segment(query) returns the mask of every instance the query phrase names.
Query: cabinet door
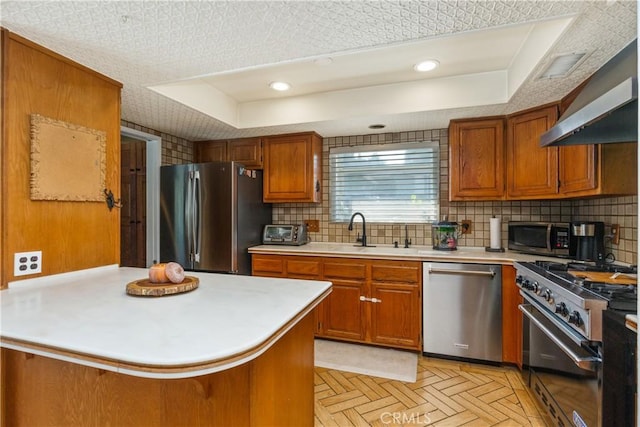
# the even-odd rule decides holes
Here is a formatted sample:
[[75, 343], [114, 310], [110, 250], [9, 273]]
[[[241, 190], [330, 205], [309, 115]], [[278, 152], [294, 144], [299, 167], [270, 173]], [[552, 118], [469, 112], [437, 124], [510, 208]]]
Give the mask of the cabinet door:
[[360, 296], [365, 296], [366, 289], [367, 262], [363, 260], [337, 260], [325, 259], [323, 263], [323, 272], [324, 279], [333, 282], [332, 293], [323, 301], [324, 315], [323, 324], [321, 330], [323, 336], [358, 341], [363, 341], [365, 337], [365, 327], [364, 302], [360, 300]]
[[507, 121], [507, 198], [512, 199], [529, 199], [544, 198], [556, 195], [558, 191], [558, 151], [557, 147], [540, 148], [539, 137], [556, 123], [557, 117], [557, 106], [553, 106], [510, 116]]
[[321, 198], [320, 190], [321, 170], [321, 139], [316, 133], [305, 133], [264, 138], [263, 152], [264, 156], [263, 200], [268, 203], [297, 202], [319, 202]]
[[502, 198], [504, 193], [504, 119], [484, 119], [482, 120], [452, 121], [449, 130], [449, 155], [450, 180], [449, 184], [450, 200], [498, 200]]
[[522, 369], [522, 314], [517, 307], [523, 300], [515, 283], [516, 271], [513, 266], [503, 265], [502, 268], [502, 334], [503, 338], [502, 357], [503, 362], [516, 364]]
[[596, 165], [598, 145], [575, 145], [573, 146], [565, 146], [559, 147], [559, 189], [560, 193], [568, 193], [592, 190], [597, 187], [597, 170]]
[[371, 285], [370, 295], [372, 299], [370, 303], [370, 336], [373, 343], [412, 349], [420, 349], [422, 324], [421, 309], [421, 294], [422, 272], [421, 263], [417, 262], [385, 261], [373, 261], [371, 269]]
[[420, 349], [420, 342], [421, 320], [419, 303], [420, 299], [420, 292], [418, 286], [402, 284], [378, 283], [373, 282], [371, 286], [371, 296], [376, 299], [371, 304], [371, 342], [397, 347], [402, 347], [412, 349]]
[[196, 153], [196, 162], [224, 161], [228, 161], [227, 148], [227, 140], [222, 140], [220, 141], [203, 141], [195, 143]]
[[229, 160], [239, 162], [248, 168], [257, 169], [262, 169], [263, 164], [262, 159], [262, 142], [261, 138], [258, 137], [254, 138], [243, 138], [230, 140], [227, 147], [228, 155]]

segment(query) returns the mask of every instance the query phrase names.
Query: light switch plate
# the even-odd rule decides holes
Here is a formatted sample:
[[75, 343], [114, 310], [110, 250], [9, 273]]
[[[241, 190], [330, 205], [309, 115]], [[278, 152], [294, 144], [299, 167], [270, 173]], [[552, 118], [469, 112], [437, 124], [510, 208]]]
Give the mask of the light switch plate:
[[42, 271], [42, 251], [33, 251], [31, 252], [23, 252], [14, 254], [14, 276], [22, 276], [41, 273]]

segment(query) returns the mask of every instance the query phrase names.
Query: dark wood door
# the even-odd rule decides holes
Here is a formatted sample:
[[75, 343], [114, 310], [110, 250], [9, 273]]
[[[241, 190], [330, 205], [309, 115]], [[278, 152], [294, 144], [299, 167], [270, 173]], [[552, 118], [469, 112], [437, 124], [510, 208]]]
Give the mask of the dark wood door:
[[122, 193], [121, 224], [121, 253], [120, 262], [121, 266], [139, 267], [146, 268], [146, 142], [128, 138], [122, 136], [121, 159], [121, 189]]

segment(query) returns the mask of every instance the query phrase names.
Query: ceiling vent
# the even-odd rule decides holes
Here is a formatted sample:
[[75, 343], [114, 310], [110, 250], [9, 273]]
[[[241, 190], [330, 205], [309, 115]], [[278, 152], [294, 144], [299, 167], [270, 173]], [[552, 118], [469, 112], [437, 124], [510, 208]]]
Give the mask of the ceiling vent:
[[550, 60], [548, 64], [538, 76], [537, 80], [561, 78], [570, 75], [587, 57], [587, 52], [579, 52], [577, 53], [562, 54], [554, 57]]

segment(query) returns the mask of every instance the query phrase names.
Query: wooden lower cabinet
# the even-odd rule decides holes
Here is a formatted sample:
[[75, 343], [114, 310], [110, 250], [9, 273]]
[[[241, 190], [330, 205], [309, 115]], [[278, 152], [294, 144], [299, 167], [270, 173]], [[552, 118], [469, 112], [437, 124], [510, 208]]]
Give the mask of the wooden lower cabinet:
[[[308, 280], [322, 280], [322, 266], [319, 258], [315, 257], [270, 255], [252, 254], [252, 276], [271, 277], [290, 278]], [[314, 320], [315, 318], [314, 334], [319, 335], [322, 324], [322, 314], [325, 310], [325, 306], [327, 298], [314, 309]]]
[[188, 426], [195, 427], [232, 426], [237, 427], [312, 426], [314, 422], [314, 348], [311, 317], [307, 315], [257, 358], [218, 372], [187, 378], [174, 378], [168, 373], [166, 378], [145, 378], [119, 373], [6, 348], [1, 348], [2, 374], [2, 400], [0, 416], [0, 426]]
[[379, 284], [372, 284], [371, 296], [378, 301], [371, 304], [371, 339], [374, 343], [407, 348], [420, 348], [421, 324], [421, 314], [420, 307], [416, 307], [415, 301], [420, 301], [420, 292], [417, 286], [406, 284], [383, 283]]
[[421, 349], [422, 309], [422, 262], [384, 261], [373, 261], [371, 267], [371, 296], [373, 300], [370, 306], [371, 310], [371, 340], [376, 343], [391, 346]]
[[516, 271], [514, 267], [509, 265], [502, 265], [502, 327], [503, 343], [502, 356], [503, 362], [515, 364], [521, 368], [522, 366], [522, 314], [517, 307], [523, 300], [515, 283]]
[[[422, 264], [418, 260], [410, 262], [366, 259], [307, 257], [253, 254], [253, 275], [324, 280], [333, 282], [332, 292], [316, 310], [317, 327], [316, 336], [348, 341], [368, 343], [406, 349], [421, 350]], [[311, 270], [313, 274], [299, 274]]]
[[360, 259], [342, 259], [323, 259], [324, 279], [333, 282], [332, 292], [325, 301], [321, 332], [321, 336], [358, 341], [366, 341], [366, 316], [364, 304], [359, 298], [367, 293], [368, 260]]

